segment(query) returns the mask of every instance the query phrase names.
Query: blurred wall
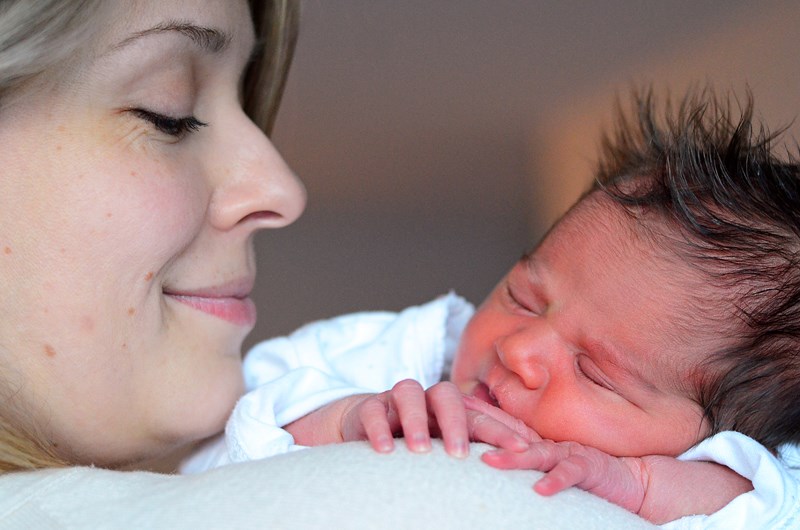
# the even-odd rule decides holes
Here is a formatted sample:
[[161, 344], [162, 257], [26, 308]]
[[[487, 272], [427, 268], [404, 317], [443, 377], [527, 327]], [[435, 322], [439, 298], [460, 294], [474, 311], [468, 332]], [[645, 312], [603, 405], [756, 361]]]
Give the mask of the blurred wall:
[[304, 0], [299, 44], [274, 137], [276, 145], [308, 187], [309, 201], [305, 216], [291, 227], [258, 235], [259, 281], [255, 295], [260, 320], [248, 343], [290, 330], [307, 321], [353, 310], [398, 309], [453, 289], [478, 303], [522, 252], [534, 244], [549, 225], [588, 185], [599, 129], [608, 120], [616, 93], [624, 96], [635, 82], [679, 92], [692, 83], [712, 82], [719, 90], [753, 88], [757, 108], [773, 127], [789, 124], [800, 110], [800, 63], [796, 56], [800, 34], [800, 5], [796, 1], [684, 0], [653, 2], [626, 0], [576, 1], [496, 0]]

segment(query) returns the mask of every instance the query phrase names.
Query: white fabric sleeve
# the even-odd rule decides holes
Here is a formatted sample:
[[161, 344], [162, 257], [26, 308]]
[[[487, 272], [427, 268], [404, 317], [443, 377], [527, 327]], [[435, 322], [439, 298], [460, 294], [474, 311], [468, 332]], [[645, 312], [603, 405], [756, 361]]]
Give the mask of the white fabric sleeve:
[[791, 457], [797, 458], [797, 446], [786, 446], [781, 449], [781, 459], [777, 458], [759, 443], [742, 434], [728, 431], [720, 433], [705, 440], [679, 457], [682, 460], [715, 462], [726, 466], [752, 482], [753, 490], [737, 497], [722, 509], [711, 515], [688, 516], [661, 526], [669, 530], [772, 530], [800, 528], [800, 482], [796, 466], [799, 459], [792, 464]]
[[267, 457], [297, 449], [292, 436], [282, 427], [329, 403], [354, 394], [383, 392], [402, 379], [410, 378], [419, 381], [426, 388], [438, 382], [449, 367], [458, 338], [474, 310], [472, 305], [452, 292], [426, 304], [408, 308], [399, 313], [383, 312], [365, 312], [346, 315], [305, 325], [288, 336], [268, 340], [254, 346], [244, 360], [244, 371], [247, 394], [239, 400], [226, 427], [224, 450], [220, 443], [208, 445], [187, 459], [181, 467], [183, 473], [196, 472], [227, 463]]

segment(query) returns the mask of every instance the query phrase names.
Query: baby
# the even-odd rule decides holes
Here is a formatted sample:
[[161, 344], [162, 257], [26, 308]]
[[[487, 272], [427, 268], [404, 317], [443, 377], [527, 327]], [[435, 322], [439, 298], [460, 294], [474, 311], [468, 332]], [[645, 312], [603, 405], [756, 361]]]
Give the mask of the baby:
[[[432, 360], [422, 370], [378, 353], [389, 341], [381, 332], [359, 346], [346, 363], [340, 363], [342, 350], [330, 336], [320, 353], [301, 353], [303, 343], [321, 339], [308, 330], [262, 364], [248, 358], [249, 388], [283, 379], [283, 390], [258, 398], [259, 412], [235, 413], [228, 427], [226, 454], [203, 458], [232, 459], [251, 450], [241, 447], [242, 429], [253, 422], [283, 427], [300, 446], [367, 439], [377, 451], [391, 451], [394, 437], [402, 434], [411, 450], [429, 450], [431, 436], [441, 436], [450, 455], [466, 455], [470, 439], [497, 445], [482, 458], [494, 467], [536, 469], [548, 472], [534, 487], [540, 494], [552, 494], [575, 484], [660, 524], [691, 513], [713, 513], [753, 486], [723, 465], [674, 459], [701, 441], [724, 431], [738, 431], [772, 451], [800, 441], [800, 359], [795, 353], [800, 345], [800, 181], [797, 162], [781, 162], [770, 153], [770, 137], [752, 131], [749, 101], [737, 123], [709, 91], [688, 96], [673, 114], [659, 122], [650, 94], [637, 98], [638, 122], [621, 119], [615, 138], [606, 140], [596, 184], [502, 280], [470, 318], [470, 309], [449, 297], [436, 347], [419, 349]], [[460, 338], [449, 367], [448, 338]], [[411, 332], [424, 324], [417, 318]]]

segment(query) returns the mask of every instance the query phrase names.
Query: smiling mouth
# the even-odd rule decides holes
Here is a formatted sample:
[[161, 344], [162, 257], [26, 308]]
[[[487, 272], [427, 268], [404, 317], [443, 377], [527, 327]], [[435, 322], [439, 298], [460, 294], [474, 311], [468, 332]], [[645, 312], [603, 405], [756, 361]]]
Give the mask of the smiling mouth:
[[165, 296], [194, 309], [238, 326], [247, 327], [253, 327], [257, 316], [255, 304], [248, 296], [215, 296], [165, 292]]

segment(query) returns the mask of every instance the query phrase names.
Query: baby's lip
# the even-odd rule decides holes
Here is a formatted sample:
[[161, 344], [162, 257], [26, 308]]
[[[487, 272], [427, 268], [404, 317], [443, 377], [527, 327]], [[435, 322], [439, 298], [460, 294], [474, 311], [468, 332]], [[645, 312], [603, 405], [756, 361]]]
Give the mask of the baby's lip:
[[471, 392], [472, 396], [477, 398], [495, 407], [498, 407], [498, 402], [494, 395], [489, 388], [485, 383], [479, 381]]

